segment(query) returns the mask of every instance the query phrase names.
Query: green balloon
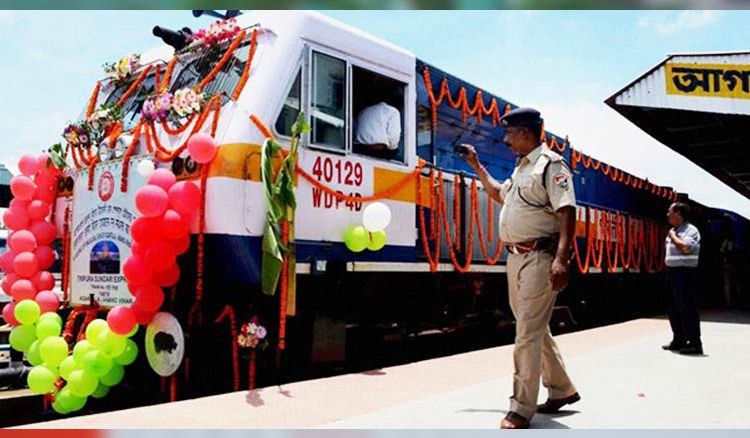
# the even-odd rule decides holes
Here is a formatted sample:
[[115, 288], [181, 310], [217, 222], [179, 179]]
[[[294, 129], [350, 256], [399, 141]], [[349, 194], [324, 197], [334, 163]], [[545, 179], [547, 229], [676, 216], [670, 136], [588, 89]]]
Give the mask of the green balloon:
[[99, 382], [98, 378], [85, 370], [75, 370], [70, 373], [67, 387], [69, 387], [73, 395], [80, 397], [86, 397], [92, 394], [96, 389]]
[[78, 411], [78, 410], [82, 409], [86, 402], [86, 397], [77, 396], [71, 391], [69, 387], [71, 385], [66, 385], [56, 396], [56, 402], [59, 402], [61, 407], [67, 411], [66, 413]]
[[45, 394], [53, 392], [55, 388], [55, 382], [57, 381], [58, 377], [56, 373], [44, 365], [39, 365], [32, 368], [27, 377], [27, 382], [30, 390], [37, 394]]
[[116, 357], [123, 353], [126, 347], [127, 338], [117, 334], [108, 329], [106, 329], [98, 335], [95, 344], [102, 352], [110, 357]]
[[96, 349], [90, 341], [84, 339], [77, 342], [73, 350], [73, 356], [78, 364], [83, 364], [83, 360], [85, 355], [90, 351]]
[[101, 382], [105, 385], [110, 386], [114, 386], [121, 382], [124, 376], [124, 368], [121, 364], [114, 363], [110, 371], [106, 374], [100, 378]]
[[68, 356], [68, 343], [61, 337], [55, 336], [53, 337], [49, 337], [41, 341], [40, 350], [40, 355], [45, 364], [56, 367]]
[[19, 325], [12, 329], [9, 339], [10, 344], [15, 350], [25, 352], [27, 351], [36, 339], [36, 333], [34, 325]]
[[60, 401], [59, 394], [57, 395], [55, 399], [51, 406], [54, 411], [58, 413], [63, 415], [68, 413], [70, 412], [67, 408], [63, 406], [62, 402]]
[[109, 372], [112, 366], [112, 359], [99, 350], [92, 350], [85, 355], [83, 361], [84, 369], [95, 376], [100, 377]]
[[125, 337], [130, 338], [135, 335], [138, 331], [139, 330], [139, 326], [140, 325], [136, 324], [132, 331], [129, 333], [125, 335]]
[[368, 241], [368, 237], [366, 229], [362, 226], [355, 226], [347, 229], [344, 235], [344, 242], [346, 246], [350, 251], [355, 252], [360, 252], [364, 250], [367, 246]]
[[136, 343], [128, 338], [125, 349], [122, 354], [114, 358], [115, 362], [121, 365], [129, 365], [133, 363], [137, 357], [138, 353], [138, 348]]
[[369, 238], [368, 242], [367, 249], [371, 251], [377, 251], [383, 248], [387, 242], [387, 238], [386, 234], [384, 230], [381, 230], [369, 233]]
[[96, 390], [90, 395], [96, 399], [100, 399], [104, 397], [108, 394], [110, 387], [107, 386], [99, 382], [99, 385], [98, 385]]
[[108, 330], [108, 325], [106, 321], [102, 319], [95, 319], [90, 322], [85, 331], [86, 339], [93, 344], [97, 346], [97, 340], [99, 336], [103, 331]]
[[41, 311], [40, 307], [34, 300], [26, 299], [16, 304], [14, 311], [14, 315], [17, 321], [24, 325], [28, 325], [36, 323], [40, 317]]
[[29, 363], [34, 366], [41, 365], [43, 361], [40, 355], [40, 342], [37, 338], [31, 345], [26, 353], [26, 357]]
[[63, 325], [63, 321], [60, 315], [55, 312], [46, 312], [41, 315], [39, 319], [40, 323], [42, 321], [51, 320], [56, 321], [58, 325], [62, 327]]
[[61, 377], [67, 381], [70, 375], [74, 370], [81, 369], [79, 364], [75, 360], [74, 356], [67, 356], [60, 364], [58, 369]]
[[43, 340], [49, 337], [56, 336], [60, 336], [62, 325], [58, 324], [55, 319], [49, 318], [43, 319], [45, 320], [40, 319], [36, 326], [36, 335], [38, 340]]

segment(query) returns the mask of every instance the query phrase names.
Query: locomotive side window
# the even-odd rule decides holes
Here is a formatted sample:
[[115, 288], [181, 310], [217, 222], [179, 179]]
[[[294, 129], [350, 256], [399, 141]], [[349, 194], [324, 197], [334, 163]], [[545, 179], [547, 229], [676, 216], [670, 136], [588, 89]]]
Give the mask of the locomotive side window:
[[284, 102], [280, 113], [275, 123], [275, 131], [282, 136], [291, 137], [292, 133], [292, 125], [296, 120], [301, 109], [301, 70], [298, 70], [295, 79], [287, 96]]
[[319, 52], [313, 52], [312, 61], [312, 80], [310, 109], [311, 113], [311, 144], [343, 151], [346, 150], [346, 139], [347, 65], [345, 61]]

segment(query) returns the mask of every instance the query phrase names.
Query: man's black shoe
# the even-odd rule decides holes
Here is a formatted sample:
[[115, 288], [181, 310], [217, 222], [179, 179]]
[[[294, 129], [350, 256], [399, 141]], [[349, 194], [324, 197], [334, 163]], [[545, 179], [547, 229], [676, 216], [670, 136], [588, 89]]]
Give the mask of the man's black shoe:
[[537, 406], [537, 412], [544, 414], [549, 414], [558, 412], [562, 407], [568, 404], [573, 404], [581, 399], [580, 395], [577, 392], [567, 397], [558, 399], [549, 399], [544, 403]]
[[664, 350], [673, 351], [678, 351], [688, 346], [684, 343], [680, 343], [673, 341], [668, 344], [662, 346], [663, 351]]
[[679, 350], [679, 353], [685, 355], [703, 355], [702, 345], [698, 344], [699, 345], [690, 345]]

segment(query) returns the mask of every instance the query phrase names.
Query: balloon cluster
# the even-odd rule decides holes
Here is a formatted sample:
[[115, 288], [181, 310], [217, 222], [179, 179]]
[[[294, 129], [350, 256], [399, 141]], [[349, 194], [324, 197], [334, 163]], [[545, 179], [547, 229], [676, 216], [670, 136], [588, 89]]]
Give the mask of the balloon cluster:
[[4, 224], [12, 231], [8, 238], [9, 249], [0, 258], [0, 267], [6, 274], [2, 281], [2, 290], [12, 297], [12, 301], [2, 309], [3, 319], [13, 327], [10, 337], [11, 346], [18, 351], [28, 352], [32, 347], [39, 348], [36, 324], [40, 316], [49, 312], [56, 312], [59, 305], [58, 297], [51, 291], [56, 283], [51, 273], [46, 271], [55, 262], [55, 254], [51, 246], [57, 235], [57, 228], [48, 220], [52, 204], [56, 198], [57, 177], [62, 173], [56, 166], [48, 164], [49, 157], [44, 154], [39, 156], [25, 155], [19, 160], [18, 167], [22, 174], [12, 177], [10, 185], [14, 198], [3, 216]]
[[385, 229], [389, 224], [391, 220], [391, 212], [387, 205], [381, 202], [375, 202], [368, 205], [363, 212], [363, 225], [349, 227], [345, 232], [343, 238], [345, 244], [348, 249], [353, 252], [360, 252], [366, 249], [373, 251], [377, 251], [383, 248], [387, 242], [387, 237]]

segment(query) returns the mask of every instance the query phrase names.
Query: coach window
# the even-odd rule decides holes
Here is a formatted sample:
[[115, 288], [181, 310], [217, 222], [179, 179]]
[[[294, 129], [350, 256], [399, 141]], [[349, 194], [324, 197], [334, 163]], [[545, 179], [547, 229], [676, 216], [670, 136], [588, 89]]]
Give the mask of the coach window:
[[310, 105], [311, 127], [310, 144], [314, 146], [342, 151], [346, 151], [346, 143], [347, 65], [345, 61], [319, 52], [313, 52], [312, 59], [312, 81]]
[[352, 88], [353, 92], [352, 101], [353, 109], [352, 116], [353, 124], [352, 137], [353, 153], [402, 162], [404, 161], [404, 120], [405, 92], [406, 84], [366, 69], [355, 66], [352, 69]]
[[291, 137], [292, 133], [292, 126], [296, 120], [301, 109], [301, 70], [298, 70], [290, 89], [285, 99], [282, 107], [275, 124], [276, 133], [282, 136]]

